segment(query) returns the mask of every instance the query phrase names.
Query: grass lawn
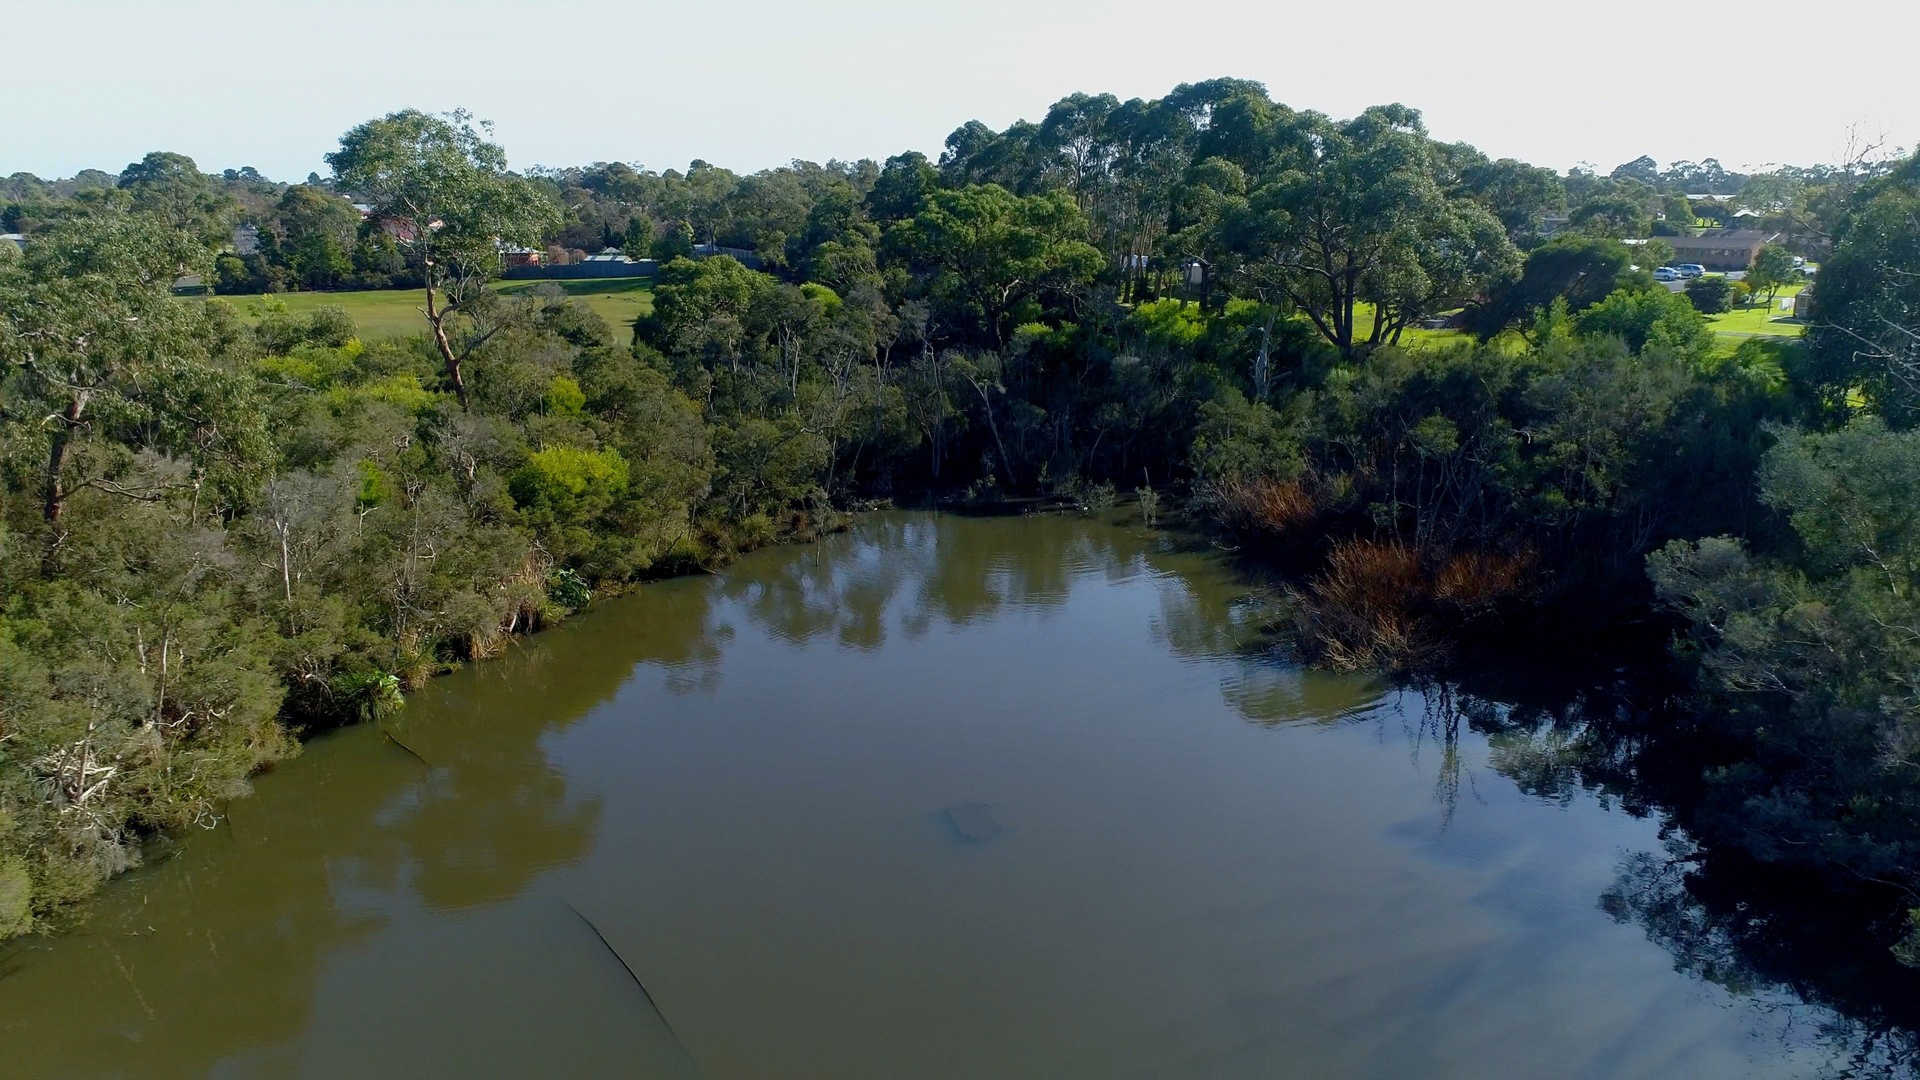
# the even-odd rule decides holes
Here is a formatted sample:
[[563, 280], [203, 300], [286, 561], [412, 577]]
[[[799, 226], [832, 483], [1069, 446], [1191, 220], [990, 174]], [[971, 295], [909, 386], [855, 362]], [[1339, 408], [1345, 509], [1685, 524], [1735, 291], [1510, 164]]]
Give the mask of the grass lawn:
[[651, 278], [623, 278], [568, 280], [526, 280], [495, 283], [494, 287], [507, 294], [525, 291], [543, 285], [559, 286], [569, 297], [579, 300], [602, 317], [615, 330], [617, 339], [625, 343], [634, 320], [652, 312]]
[[[221, 297], [220, 301], [232, 305], [245, 321], [254, 322], [264, 317], [274, 304], [281, 304], [292, 313], [305, 313], [327, 305], [346, 309], [363, 339], [371, 340], [405, 336], [426, 331], [420, 289], [349, 292], [297, 292], [258, 296]], [[545, 285], [555, 285], [596, 312], [614, 328], [617, 340], [625, 341], [626, 332], [635, 318], [651, 312], [651, 278], [611, 278], [555, 281], [537, 280], [500, 281], [493, 284], [494, 289], [510, 294]]]
[[1804, 332], [1804, 324], [1793, 320], [1791, 310], [1781, 311], [1778, 306], [1780, 299], [1790, 299], [1806, 287], [1798, 283], [1781, 287], [1772, 306], [1762, 303], [1735, 309], [1723, 314], [1706, 316], [1708, 324], [1717, 334], [1737, 338], [1757, 336], [1800, 337]]
[[[1806, 287], [1802, 282], [1781, 287], [1770, 306], [1764, 303], [1736, 309], [1723, 314], [1705, 316], [1708, 326], [1716, 335], [1716, 353], [1728, 355], [1744, 340], [1754, 337], [1798, 338], [1804, 334], [1805, 325], [1793, 319], [1791, 310], [1781, 311], [1778, 306], [1781, 299], [1790, 299]], [[1405, 347], [1452, 343], [1465, 339], [1465, 333], [1454, 329], [1429, 330], [1413, 326], [1402, 333], [1401, 344]], [[1371, 317], [1371, 307], [1359, 303], [1356, 307], [1356, 336], [1363, 336]], [[1524, 342], [1511, 330], [1494, 341], [1503, 348], [1524, 348]]]

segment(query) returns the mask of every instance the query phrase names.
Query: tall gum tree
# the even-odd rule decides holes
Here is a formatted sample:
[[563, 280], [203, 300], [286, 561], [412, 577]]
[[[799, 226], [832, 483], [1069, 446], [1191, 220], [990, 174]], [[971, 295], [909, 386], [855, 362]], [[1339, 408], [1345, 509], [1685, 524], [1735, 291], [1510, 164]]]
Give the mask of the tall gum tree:
[[269, 449], [264, 424], [247, 379], [224, 361], [217, 327], [170, 291], [178, 275], [203, 269], [206, 252], [196, 239], [154, 215], [106, 212], [72, 218], [39, 237], [22, 262], [0, 268], [0, 411], [7, 455], [30, 460], [39, 477], [49, 572], [60, 544], [69, 501], [82, 490], [148, 503], [191, 492], [200, 508], [243, 498]]
[[560, 225], [560, 209], [535, 183], [508, 171], [504, 149], [488, 139], [492, 127], [463, 110], [439, 115], [408, 109], [360, 124], [342, 136], [340, 148], [326, 157], [339, 186], [370, 202], [372, 222], [387, 231], [424, 276], [424, 315], [451, 386], [464, 410], [470, 406], [463, 365], [493, 332], [476, 330], [455, 347], [449, 319], [472, 308], [487, 280], [499, 269], [501, 245], [533, 246]]
[[1417, 111], [1398, 105], [1377, 106], [1341, 123], [1315, 113], [1295, 113], [1250, 98], [1218, 111], [1214, 141], [1222, 154], [1246, 167], [1247, 194], [1224, 197], [1216, 228], [1218, 247], [1232, 252], [1239, 289], [1258, 295], [1282, 294], [1346, 357], [1363, 347], [1392, 343], [1413, 319], [1469, 300], [1494, 276], [1511, 268], [1518, 256], [1499, 221], [1474, 200], [1447, 191], [1439, 181], [1435, 145], [1427, 137]]

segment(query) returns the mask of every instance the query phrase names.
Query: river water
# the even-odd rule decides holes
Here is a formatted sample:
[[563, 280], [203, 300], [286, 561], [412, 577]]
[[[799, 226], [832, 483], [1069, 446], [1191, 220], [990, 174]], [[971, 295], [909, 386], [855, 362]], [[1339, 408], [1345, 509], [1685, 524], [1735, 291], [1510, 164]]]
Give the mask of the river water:
[[1443, 694], [1393, 690], [1370, 678], [1303, 671], [1265, 647], [1263, 590], [1202, 545], [1123, 523], [1071, 517], [983, 518], [890, 512], [819, 544], [757, 553], [718, 576], [654, 584], [427, 687], [386, 730], [363, 726], [318, 738], [233, 807], [228, 821], [111, 886], [81, 931], [0, 952], [0, 1074], [10, 1077], [679, 1076], [732, 1077], [1681, 1077], [1809, 1075], [1834, 1065], [1845, 1021], [1777, 986], [1726, 976], [1631, 914], [1663, 911], [1660, 824], [1581, 784], [1552, 782], [1565, 728], [1486, 732]]

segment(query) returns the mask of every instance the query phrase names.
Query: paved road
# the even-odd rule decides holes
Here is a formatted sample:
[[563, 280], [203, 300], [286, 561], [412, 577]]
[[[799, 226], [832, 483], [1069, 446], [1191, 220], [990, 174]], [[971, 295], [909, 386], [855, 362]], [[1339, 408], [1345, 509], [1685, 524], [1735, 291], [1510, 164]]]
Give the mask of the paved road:
[[[1664, 285], [1672, 292], [1683, 292], [1687, 282], [1685, 279], [1659, 283]], [[1746, 271], [1727, 272], [1724, 276], [1733, 281], [1743, 280], [1746, 275]]]

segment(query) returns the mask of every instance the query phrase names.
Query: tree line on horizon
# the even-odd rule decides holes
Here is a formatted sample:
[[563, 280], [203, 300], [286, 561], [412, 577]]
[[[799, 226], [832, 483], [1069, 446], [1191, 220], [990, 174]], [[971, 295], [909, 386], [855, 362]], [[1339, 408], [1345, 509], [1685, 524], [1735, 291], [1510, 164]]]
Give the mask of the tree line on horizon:
[[[1290, 569], [1301, 641], [1323, 663], [1428, 669], [1463, 641], [1581, 631], [1658, 614], [1693, 688], [1681, 722], [1648, 736], [1646, 752], [1697, 758], [1696, 791], [1672, 811], [1705, 851], [1877, 897], [1878, 938], [1898, 942], [1920, 878], [1920, 696], [1916, 696], [1920, 378], [1920, 161], [1756, 177], [1643, 165], [1565, 176], [1430, 139], [1415, 109], [1382, 105], [1345, 120], [1289, 109], [1252, 82], [1214, 79], [1149, 102], [1074, 94], [1034, 124], [956, 129], [944, 153], [733, 174], [707, 165], [657, 175], [616, 164], [520, 175], [471, 116], [398, 111], [345, 133], [323, 181], [285, 187], [245, 173], [211, 178], [177, 155], [152, 155], [106, 185], [5, 181], [6, 224], [29, 234], [24, 254], [0, 244], [0, 935], [39, 927], [136, 857], [147, 832], [209, 820], [300, 733], [385, 714], [425, 679], [637, 581], [716, 566], [738, 550], [815, 534], [867, 499], [1062, 497], [1100, 507], [1128, 491], [1177, 493], [1193, 516]], [[1696, 183], [1764, 204], [1828, 250], [1808, 342], [1718, 342], [1691, 301], [1655, 284], [1620, 237], [1647, 235]], [[650, 315], [612, 328], [553, 288], [507, 298], [485, 287], [504, 245], [620, 246], [661, 260]], [[265, 287], [354, 285], [360, 275], [421, 290], [420, 334], [368, 342], [339, 308], [245, 324], [220, 301], [171, 295], [182, 273]], [[1454, 310], [1472, 333], [1412, 348], [1421, 321]], [[272, 255], [225, 251], [244, 216]], [[754, 253], [693, 259], [697, 243]]]
[[[930, 167], [944, 186], [992, 183], [1022, 195], [1064, 187], [1089, 216], [1093, 240], [1113, 269], [1128, 268], [1166, 293], [1185, 261], [1200, 255], [1180, 204], [1196, 179], [1191, 167], [1216, 153], [1266, 119], [1236, 114], [1240, 101], [1264, 98], [1264, 88], [1248, 80], [1218, 79], [1179, 87], [1153, 101], [1077, 93], [1054, 103], [1040, 122], [1019, 121], [999, 133], [974, 120], [952, 131], [937, 162], [911, 151], [882, 161], [800, 161], [744, 176], [698, 159], [683, 170], [654, 171], [619, 161], [528, 170], [527, 176], [565, 210], [532, 244], [562, 262], [608, 248], [664, 262], [702, 243], [752, 252], [767, 269], [812, 278], [817, 249], [840, 224], [826, 218], [863, 202], [885, 173]], [[226, 293], [383, 288], [418, 284], [393, 237], [353, 209], [361, 194], [314, 172], [302, 183], [276, 182], [249, 166], [206, 174], [186, 155], [157, 150], [115, 174], [92, 168], [52, 181], [22, 171], [0, 180], [0, 230], [32, 236], [78, 204], [166, 202], [165, 213], [220, 243], [237, 227], [248, 228], [254, 251], [223, 251], [210, 282]], [[1783, 235], [1810, 254], [1823, 254], [1848, 195], [1860, 182], [1890, 170], [1899, 157], [1869, 146], [1841, 164], [1781, 167], [1753, 174], [1727, 170], [1716, 158], [1660, 164], [1644, 154], [1603, 174], [1583, 164], [1563, 174], [1508, 158], [1493, 160], [1465, 143], [1435, 144], [1436, 182], [1494, 212], [1523, 251], [1561, 227], [1615, 240], [1680, 235], [1697, 226], [1745, 223]]]

